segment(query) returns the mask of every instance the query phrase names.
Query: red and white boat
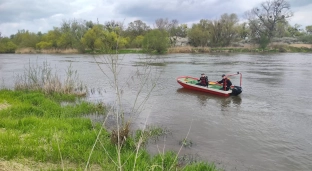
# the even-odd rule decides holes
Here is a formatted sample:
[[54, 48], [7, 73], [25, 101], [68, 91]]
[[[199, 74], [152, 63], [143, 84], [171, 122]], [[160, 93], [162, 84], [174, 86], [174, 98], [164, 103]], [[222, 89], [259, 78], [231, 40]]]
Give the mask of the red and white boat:
[[222, 90], [222, 85], [217, 83], [216, 81], [209, 81], [209, 83], [208, 87], [199, 85], [195, 85], [198, 83], [198, 78], [193, 77], [189, 76], [181, 76], [177, 78], [177, 82], [185, 88], [194, 90], [208, 93], [227, 97], [231, 95], [235, 95], [236, 96], [242, 93], [242, 86], [241, 88], [242, 80], [242, 74], [238, 72], [235, 74], [229, 74], [225, 76], [228, 77], [236, 75], [240, 75], [240, 86], [231, 86], [231, 88], [227, 91]]

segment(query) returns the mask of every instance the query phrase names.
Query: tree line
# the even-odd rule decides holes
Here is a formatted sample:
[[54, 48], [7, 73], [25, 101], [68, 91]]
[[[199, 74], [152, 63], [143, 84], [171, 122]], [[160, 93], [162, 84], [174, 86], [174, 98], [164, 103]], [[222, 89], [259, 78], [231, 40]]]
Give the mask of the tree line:
[[258, 7], [256, 7], [245, 13], [247, 21], [241, 22], [236, 14], [229, 14], [225, 13], [215, 20], [205, 19], [201, 19], [199, 23], [195, 23], [189, 28], [187, 24], [180, 24], [177, 19], [170, 20], [167, 18], [160, 18], [156, 20], [152, 27], [148, 26], [145, 22], [138, 20], [131, 22], [125, 27], [123, 23], [114, 20], [108, 21], [103, 24], [96, 22], [81, 20], [73, 20], [63, 21], [59, 27], [55, 27], [46, 33], [34, 33], [27, 30], [21, 30], [9, 37], [2, 37], [0, 32], [0, 53], [14, 53], [17, 48], [31, 47], [37, 49], [63, 49], [72, 48], [77, 49], [81, 52], [88, 50], [94, 51], [97, 50], [108, 53], [114, 50], [124, 48], [143, 48], [146, 52], [155, 51], [158, 53], [166, 52], [167, 48], [175, 46], [178, 38], [188, 38], [188, 44], [195, 47], [223, 47], [231, 45], [232, 42], [246, 41], [257, 44], [263, 49], [276, 37], [295, 37], [306, 43], [312, 43], [312, 25], [307, 26], [302, 30], [298, 24], [291, 26], [288, 21], [293, 15], [288, 2], [284, 0], [269, 0], [264, 2]]

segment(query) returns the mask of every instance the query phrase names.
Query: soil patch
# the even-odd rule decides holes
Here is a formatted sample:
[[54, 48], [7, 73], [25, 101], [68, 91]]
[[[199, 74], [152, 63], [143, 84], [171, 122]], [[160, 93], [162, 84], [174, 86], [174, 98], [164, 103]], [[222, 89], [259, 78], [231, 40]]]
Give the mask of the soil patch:
[[6, 103], [0, 103], [0, 110], [6, 109], [7, 108], [11, 106], [10, 104]]

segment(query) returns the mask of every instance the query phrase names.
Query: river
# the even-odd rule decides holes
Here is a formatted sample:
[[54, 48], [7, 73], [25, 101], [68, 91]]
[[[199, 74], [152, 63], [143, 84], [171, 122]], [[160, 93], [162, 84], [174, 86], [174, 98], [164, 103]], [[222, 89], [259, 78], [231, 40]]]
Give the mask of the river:
[[[307, 171], [312, 169], [312, 92], [309, 88], [312, 84], [312, 54], [296, 53], [274, 53], [272, 54], [173, 54], [153, 57], [162, 62], [151, 66], [155, 73], [161, 73], [158, 83], [150, 97], [135, 122], [137, 127], [141, 127], [146, 121], [150, 125], [160, 126], [169, 130], [173, 133], [165, 137], [160, 137], [158, 141], [149, 144], [148, 149], [153, 153], [164, 150], [173, 150], [178, 151], [180, 147], [179, 143], [188, 133], [188, 138], [192, 143], [191, 147], [182, 148], [181, 155], [188, 155], [201, 160], [215, 162], [218, 167], [226, 170], [253, 171], [265, 170], [270, 171]], [[0, 86], [12, 88], [14, 84], [14, 77], [24, 71], [24, 67], [34, 63], [42, 64], [45, 60], [61, 74], [65, 75], [66, 68], [71, 64], [74, 70], [77, 70], [81, 80], [90, 88], [96, 90], [87, 98], [92, 101], [102, 101], [106, 104], [112, 104], [114, 100], [114, 94], [109, 82], [110, 74], [107, 78], [103, 73], [109, 73], [109, 67], [102, 59], [102, 55], [95, 56], [89, 55], [6, 54], [0, 54]], [[176, 81], [176, 77], [184, 75], [199, 77], [202, 72], [209, 76], [209, 80], [221, 80], [221, 74], [234, 73], [238, 71], [243, 75], [242, 83], [243, 91], [239, 96], [225, 98], [183, 89]], [[145, 55], [129, 54], [121, 55], [123, 59], [120, 63], [120, 79], [123, 90], [123, 102], [128, 109], [134, 101], [135, 84], [127, 85], [129, 81], [139, 67], [144, 63]], [[239, 85], [239, 77], [230, 78], [234, 85]]]

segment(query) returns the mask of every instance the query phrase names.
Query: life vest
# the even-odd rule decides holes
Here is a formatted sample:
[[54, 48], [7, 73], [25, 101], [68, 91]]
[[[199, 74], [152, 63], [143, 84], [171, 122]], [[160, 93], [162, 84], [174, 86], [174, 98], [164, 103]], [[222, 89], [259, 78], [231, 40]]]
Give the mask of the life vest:
[[206, 86], [207, 84], [208, 77], [206, 76], [202, 77], [200, 77], [200, 81], [201, 85], [202, 85]]
[[223, 87], [225, 91], [227, 88], [228, 87], [229, 89], [232, 84], [231, 83], [230, 81], [229, 84], [227, 87], [228, 80], [229, 81], [231, 80], [227, 78], [226, 78], [224, 79], [223, 80]]

